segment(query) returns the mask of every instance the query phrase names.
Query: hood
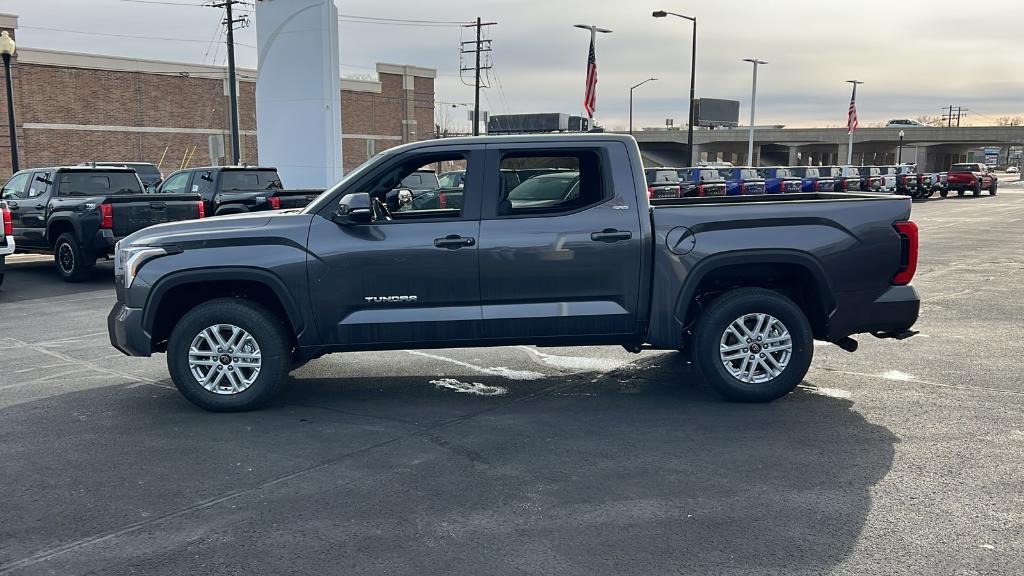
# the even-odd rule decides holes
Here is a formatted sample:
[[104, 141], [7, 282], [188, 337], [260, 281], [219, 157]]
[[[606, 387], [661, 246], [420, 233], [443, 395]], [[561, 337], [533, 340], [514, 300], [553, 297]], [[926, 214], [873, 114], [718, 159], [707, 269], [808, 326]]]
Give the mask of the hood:
[[194, 244], [214, 240], [253, 238], [279, 235], [286, 236], [286, 231], [293, 227], [308, 227], [311, 217], [296, 210], [248, 213], [219, 216], [154, 225], [138, 231], [121, 240], [122, 245], [148, 245], [153, 246]]

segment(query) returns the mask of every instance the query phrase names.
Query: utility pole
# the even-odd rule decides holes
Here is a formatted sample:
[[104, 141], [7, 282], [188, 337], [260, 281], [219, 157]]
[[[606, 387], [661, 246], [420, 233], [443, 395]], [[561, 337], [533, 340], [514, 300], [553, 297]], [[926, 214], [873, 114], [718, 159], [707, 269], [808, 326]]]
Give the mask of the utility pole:
[[961, 119], [969, 109], [958, 106], [951, 105], [942, 109], [944, 113], [942, 118], [947, 122], [947, 127], [952, 127], [954, 118], [956, 119], [956, 127], [960, 127], [960, 123]]
[[[475, 70], [475, 80], [474, 85], [475, 89], [473, 119], [473, 136], [479, 135], [480, 108], [481, 70], [491, 69], [491, 65], [481, 66], [481, 53], [491, 51], [491, 40], [486, 40], [482, 39], [482, 27], [489, 26], [497, 24], [497, 22], [482, 22], [480, 17], [477, 17], [476, 22], [472, 24], [463, 25], [464, 28], [476, 28], [476, 40], [462, 42], [461, 53], [466, 54], [473, 53], [475, 56], [475, 65], [473, 68], [461, 67], [460, 72], [471, 70]], [[474, 48], [471, 50], [464, 49], [466, 44], [473, 44]]]
[[243, 16], [237, 19], [233, 18], [232, 8], [234, 4], [243, 4], [243, 0], [225, 0], [218, 3], [210, 3], [208, 7], [219, 8], [224, 8], [227, 16], [223, 22], [226, 27], [226, 39], [228, 63], [228, 73], [230, 112], [231, 134], [232, 162], [235, 166], [240, 163], [240, 143], [238, 117], [237, 94], [233, 31], [236, 23], [242, 27], [247, 27], [249, 21], [247, 16]]
[[750, 166], [756, 166], [754, 159], [754, 142], [755, 120], [756, 93], [757, 83], [757, 76], [758, 66], [762, 64], [768, 63], [755, 58], [753, 59], [743, 59], [743, 61], [753, 63], [752, 92], [750, 114], [750, 121], [748, 141], [748, 151], [746, 164]]

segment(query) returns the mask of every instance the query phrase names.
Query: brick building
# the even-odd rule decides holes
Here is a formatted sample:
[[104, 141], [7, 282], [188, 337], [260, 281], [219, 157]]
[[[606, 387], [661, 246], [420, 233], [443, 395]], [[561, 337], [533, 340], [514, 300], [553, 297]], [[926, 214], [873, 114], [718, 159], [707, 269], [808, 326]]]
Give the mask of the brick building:
[[[69, 164], [92, 160], [146, 161], [160, 164], [165, 175], [187, 162], [191, 166], [226, 163], [231, 157], [227, 73], [225, 67], [76, 53], [19, 46], [11, 64], [20, 161], [21, 167]], [[343, 162], [346, 171], [378, 152], [401, 143], [433, 137], [435, 69], [382, 63], [376, 66], [378, 80], [341, 79]], [[255, 97], [255, 70], [237, 69], [241, 160], [257, 164]], [[8, 135], [5, 91], [0, 89], [0, 179], [11, 173], [10, 143]], [[17, 16], [0, 14], [0, 30], [8, 30], [16, 40]]]

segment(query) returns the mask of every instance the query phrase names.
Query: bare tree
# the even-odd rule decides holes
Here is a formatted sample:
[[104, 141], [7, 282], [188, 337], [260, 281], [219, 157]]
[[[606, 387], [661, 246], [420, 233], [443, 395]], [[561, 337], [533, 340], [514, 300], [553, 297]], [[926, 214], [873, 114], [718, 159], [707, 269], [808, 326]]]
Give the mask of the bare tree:
[[996, 119], [996, 125], [1001, 126], [1019, 126], [1024, 125], [1024, 117], [1018, 116], [1001, 116]]
[[915, 120], [927, 126], [941, 127], [945, 125], [945, 121], [941, 116], [931, 115], [920, 115], [915, 118]]

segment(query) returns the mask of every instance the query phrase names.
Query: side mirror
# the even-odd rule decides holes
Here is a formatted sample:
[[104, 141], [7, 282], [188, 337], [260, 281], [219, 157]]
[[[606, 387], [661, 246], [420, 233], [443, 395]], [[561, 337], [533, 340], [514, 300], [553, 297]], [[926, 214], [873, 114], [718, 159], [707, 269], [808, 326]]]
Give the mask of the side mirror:
[[365, 193], [352, 193], [344, 195], [339, 202], [338, 210], [332, 216], [332, 221], [341, 225], [349, 225], [361, 223], [369, 223], [372, 219], [372, 212], [369, 194]]

